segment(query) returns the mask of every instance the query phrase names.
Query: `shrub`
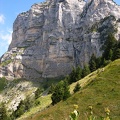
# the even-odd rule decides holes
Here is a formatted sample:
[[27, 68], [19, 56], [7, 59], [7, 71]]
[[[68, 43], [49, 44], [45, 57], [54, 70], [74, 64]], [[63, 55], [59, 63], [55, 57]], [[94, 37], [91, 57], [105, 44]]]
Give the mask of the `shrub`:
[[7, 114], [7, 111], [4, 104], [2, 102], [2, 105], [0, 107], [0, 120], [9, 120], [9, 118]]
[[50, 87], [48, 94], [52, 94], [55, 88], [55, 85], [53, 83]]
[[81, 87], [79, 83], [77, 83], [73, 91], [74, 91], [74, 93], [80, 90]]
[[39, 88], [35, 91], [35, 99], [39, 98], [41, 94], [43, 91], [43, 89]]

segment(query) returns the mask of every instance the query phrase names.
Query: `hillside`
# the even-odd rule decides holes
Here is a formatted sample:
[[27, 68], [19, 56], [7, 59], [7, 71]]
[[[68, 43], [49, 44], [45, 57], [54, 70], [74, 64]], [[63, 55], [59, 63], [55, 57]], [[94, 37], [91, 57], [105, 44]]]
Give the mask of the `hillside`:
[[13, 27], [12, 40], [8, 50], [0, 59], [1, 62], [0, 67], [0, 76], [11, 80], [20, 78], [24, 78], [28, 80], [35, 81], [46, 82], [46, 79], [64, 76], [72, 72], [72, 66], [76, 66], [80, 65], [82, 67], [89, 62], [90, 58], [93, 53], [98, 57], [101, 56], [103, 51], [102, 48], [108, 36], [111, 32], [115, 36], [116, 40], [120, 40], [120, 6], [116, 4], [113, 0], [73, 0], [46, 0], [46, 2], [33, 4], [29, 10], [25, 12], [19, 14], [14, 22]]
[[16, 110], [18, 105], [19, 105], [20, 101], [25, 99], [28, 96], [32, 96], [34, 95], [34, 91], [38, 88], [39, 85], [36, 83], [34, 83], [30, 81], [28, 81], [24, 79], [20, 79], [11, 81], [7, 81], [5, 78], [1, 78], [0, 81], [0, 103], [3, 102], [5, 102], [5, 105], [6, 107], [9, 111]]
[[[120, 59], [111, 63], [103, 69], [99, 69], [96, 71], [87, 76], [83, 79], [79, 81], [81, 83], [82, 89], [78, 92], [74, 94], [68, 99], [66, 101], [62, 101], [54, 106], [53, 106], [35, 114], [23, 120], [62, 120], [69, 119], [69, 115], [73, 110], [73, 105], [76, 104], [79, 106], [78, 111], [79, 109], [80, 115], [79, 119], [82, 120], [86, 120], [87, 118], [88, 110], [88, 106], [91, 105], [93, 106], [93, 112], [95, 116], [100, 117], [100, 116], [104, 117], [105, 115], [104, 108], [107, 107], [110, 109], [110, 116], [112, 120], [120, 120], [120, 78]], [[71, 92], [75, 85], [75, 84], [75, 83], [71, 85]]]

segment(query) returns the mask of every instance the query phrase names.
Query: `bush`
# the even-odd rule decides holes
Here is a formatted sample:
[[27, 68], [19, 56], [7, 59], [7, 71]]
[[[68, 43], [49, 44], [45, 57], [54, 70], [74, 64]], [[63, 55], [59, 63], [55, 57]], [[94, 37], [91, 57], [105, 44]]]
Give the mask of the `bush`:
[[54, 92], [55, 86], [53, 83], [50, 87], [48, 94], [52, 94]]
[[36, 106], [40, 105], [40, 101], [38, 100], [35, 101], [35, 106]]
[[81, 87], [79, 83], [77, 83], [73, 91], [75, 92], [73, 93], [75, 93], [79, 91]]
[[35, 99], [39, 98], [41, 94], [43, 91], [43, 89], [39, 88], [35, 91]]
[[2, 105], [0, 107], [0, 120], [9, 120], [9, 118], [7, 114], [7, 111], [4, 104], [2, 102]]

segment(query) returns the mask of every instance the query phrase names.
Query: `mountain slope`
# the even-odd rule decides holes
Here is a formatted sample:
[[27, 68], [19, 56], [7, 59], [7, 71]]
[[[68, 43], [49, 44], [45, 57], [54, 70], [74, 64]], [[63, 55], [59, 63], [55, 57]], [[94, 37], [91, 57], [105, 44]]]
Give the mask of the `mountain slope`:
[[25, 78], [29, 80], [42, 81], [47, 78], [60, 77], [70, 73], [72, 69], [72, 66], [80, 65], [82, 67], [88, 62], [90, 58], [93, 53], [97, 56], [101, 56], [102, 52], [101, 48], [104, 43], [106, 39], [105, 38], [109, 33], [113, 33], [118, 41], [120, 37], [120, 7], [111, 0], [89, 0], [86, 2], [83, 0], [47, 0], [46, 2], [42, 3], [35, 4], [31, 7], [29, 11], [19, 14], [16, 19], [13, 25], [13, 32], [12, 41], [7, 52], [3, 55], [1, 59], [0, 76], [4, 76], [8, 79], [21, 78]]
[[1, 89], [0, 90], [0, 105], [3, 101], [5, 104], [6, 108], [10, 111], [16, 110], [18, 105], [19, 105], [20, 101], [25, 99], [28, 96], [34, 96], [34, 93], [39, 86], [39, 84], [37, 83], [33, 83], [30, 81], [24, 80], [26, 79], [21, 79], [10, 81], [5, 80], [4, 79], [4, 77], [3, 80], [1, 80], [0, 78], [1, 81], [5, 81], [4, 85], [3, 83], [4, 82], [0, 82], [0, 88], [3, 88]]
[[[61, 120], [68, 119], [69, 117], [70, 112], [74, 111], [73, 110], [73, 105], [75, 104], [79, 105], [79, 107], [78, 109], [80, 113], [80, 115], [79, 119], [84, 120], [88, 119], [87, 118], [88, 110], [88, 106], [91, 105], [93, 106], [93, 112], [95, 116], [100, 117], [100, 116], [104, 117], [105, 115], [104, 108], [107, 107], [109, 108], [111, 112], [110, 115], [111, 119], [115, 120], [119, 120], [120, 118], [120, 77], [120, 59], [111, 63], [103, 69], [99, 69], [95, 72], [91, 74], [91, 77], [89, 74], [89, 78], [87, 75], [87, 79], [90, 78], [87, 81], [88, 84], [83, 87], [80, 91], [74, 94], [70, 98], [63, 102], [61, 102], [52, 107], [48, 108], [47, 109], [28, 118], [25, 120]], [[95, 77], [93, 79], [93, 76], [97, 76]], [[80, 80], [79, 82], [81, 82]]]

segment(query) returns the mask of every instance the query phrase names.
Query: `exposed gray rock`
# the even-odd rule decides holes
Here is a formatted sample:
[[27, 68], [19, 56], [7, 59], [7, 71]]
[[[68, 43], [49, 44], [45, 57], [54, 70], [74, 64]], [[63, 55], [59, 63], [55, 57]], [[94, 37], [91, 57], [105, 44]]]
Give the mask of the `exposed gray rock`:
[[15, 81], [13, 81], [8, 84], [7, 85], [6, 89], [5, 90], [1, 92], [0, 97], [0, 103], [3, 102], [5, 102], [6, 108], [9, 110], [14, 110], [14, 112], [17, 108], [17, 107], [21, 101], [22, 100], [23, 100], [27, 97], [32, 97], [34, 96], [34, 92], [35, 92], [37, 88], [35, 83], [34, 85], [31, 81], [24, 81], [26, 80], [20, 81], [21, 80], [17, 81], [13, 82]]
[[[111, 0], [89, 0], [86, 2], [82, 0], [49, 0], [43, 3], [34, 4], [29, 11], [19, 14], [14, 23], [13, 28], [13, 32], [12, 41], [9, 47], [8, 52], [3, 55], [1, 59], [2, 64], [7, 61], [9, 62], [1, 68], [1, 76], [5, 76], [10, 79], [19, 78], [24, 78], [34, 80], [45, 78], [52, 77], [64, 76], [70, 73], [72, 66], [76, 66], [78, 65], [82, 66], [88, 62], [93, 52], [97, 56], [99, 56], [103, 53], [100, 49], [103, 44], [105, 40], [105, 37], [104, 32], [108, 32], [108, 29], [114, 30], [110, 28], [117, 28], [117, 33], [116, 31], [115, 36], [118, 40], [120, 36], [120, 22], [117, 21], [120, 19], [120, 7]], [[101, 42], [101, 34], [104, 38]], [[102, 31], [99, 30], [103, 27]], [[112, 15], [114, 18], [116, 19], [112, 19]]]

